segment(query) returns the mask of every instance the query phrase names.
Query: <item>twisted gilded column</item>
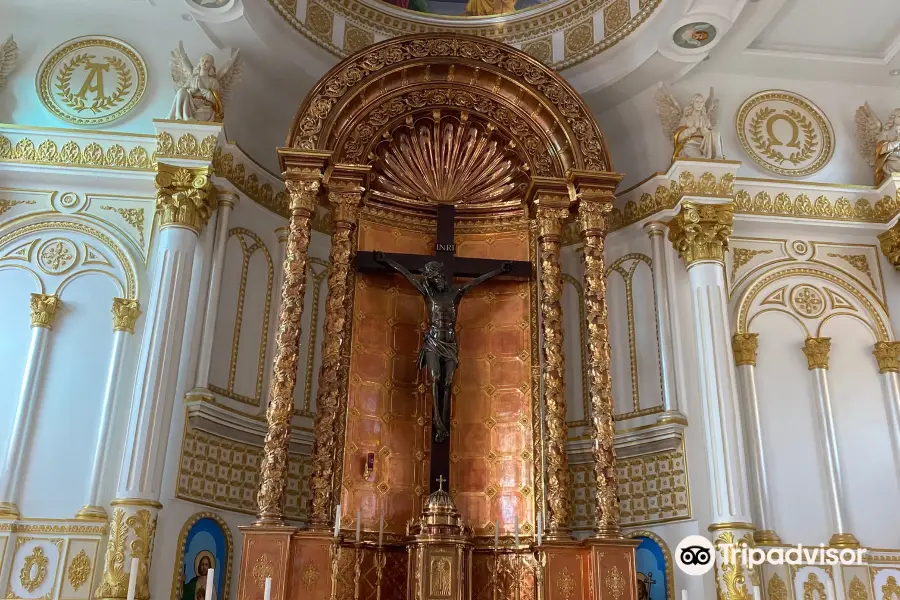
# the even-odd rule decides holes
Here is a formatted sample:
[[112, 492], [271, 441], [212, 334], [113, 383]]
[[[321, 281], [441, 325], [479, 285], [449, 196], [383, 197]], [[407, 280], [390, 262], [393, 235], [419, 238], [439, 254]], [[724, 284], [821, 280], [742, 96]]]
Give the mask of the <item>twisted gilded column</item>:
[[124, 451], [112, 513], [103, 574], [95, 593], [96, 599], [122, 599], [126, 597], [131, 558], [139, 558], [135, 598], [141, 600], [149, 599], [149, 570], [158, 513], [162, 507], [160, 500], [162, 480], [184, 336], [194, 256], [199, 236], [216, 207], [215, 193], [210, 181], [212, 170], [210, 165], [186, 167], [180, 164], [202, 164], [202, 161], [178, 161], [178, 166], [158, 162], [155, 183], [158, 232], [148, 273], [149, 295], [128, 421]]
[[754, 541], [761, 545], [780, 545], [781, 541], [773, 527], [772, 518], [773, 512], [768, 485], [765, 453], [762, 441], [762, 428], [757, 389], [755, 379], [755, 370], [758, 346], [758, 333], [735, 333], [732, 338], [732, 346], [738, 378], [741, 389], [741, 394], [746, 413], [747, 438], [751, 457], [751, 465], [754, 482], [755, 500], [759, 526], [754, 533]]
[[618, 484], [616, 467], [614, 410], [610, 363], [610, 349], [604, 254], [608, 223], [607, 216], [612, 209], [613, 193], [621, 175], [576, 173], [568, 175], [575, 187], [578, 201], [577, 216], [583, 242], [585, 308], [588, 336], [588, 377], [593, 460], [596, 484], [595, 537], [601, 539], [621, 539], [620, 512], [617, 490]]
[[[733, 224], [733, 201], [730, 196], [700, 200], [682, 199], [679, 213], [669, 223], [669, 239], [686, 265], [691, 288], [693, 321], [706, 452], [710, 481], [712, 513], [710, 529], [716, 546], [745, 542], [753, 544], [747, 466], [741, 412], [736, 383], [736, 373], [731, 344], [731, 331], [725, 282], [724, 257]], [[716, 583], [719, 596], [722, 600], [741, 600], [750, 596], [749, 582], [745, 579], [743, 566], [724, 562], [722, 554], [716, 553]]]
[[891, 436], [895, 467], [900, 471], [900, 342], [894, 341], [880, 341], [875, 343], [873, 354], [876, 358], [884, 389], [889, 431]]
[[569, 539], [569, 483], [570, 479], [566, 449], [568, 437], [564, 380], [565, 372], [563, 349], [564, 335], [561, 304], [562, 286], [560, 259], [562, 227], [569, 215], [570, 200], [565, 182], [561, 181], [555, 187], [550, 181], [538, 188], [533, 202], [536, 208], [540, 267], [540, 309], [543, 363], [543, 382], [545, 441], [544, 461], [547, 480], [546, 497], [547, 508], [546, 535], [548, 540]]
[[141, 313], [139, 302], [132, 299], [112, 298], [113, 344], [106, 380], [97, 437], [95, 443], [90, 476], [85, 504], [76, 514], [75, 518], [81, 520], [106, 520], [108, 516], [107, 512], [100, 504], [100, 490], [101, 478], [111, 425], [111, 419], [116, 390], [127, 337], [134, 334], [136, 323]]
[[829, 545], [837, 547], [859, 547], [859, 543], [853, 534], [849, 532], [846, 517], [844, 493], [835, 425], [827, 373], [832, 339], [825, 337], [810, 337], [805, 340], [803, 352], [807, 359], [809, 370], [813, 373], [818, 410], [826, 461], [826, 473], [832, 510], [834, 532], [829, 541]]
[[32, 334], [26, 358], [24, 375], [16, 407], [10, 439], [7, 444], [5, 460], [0, 471], [0, 519], [16, 519], [21, 517], [18, 507], [22, 468], [26, 459], [25, 446], [32, 434], [33, 418], [35, 412], [43, 367], [46, 358], [48, 338], [56, 315], [62, 305], [61, 299], [55, 295], [32, 293], [30, 301]]
[[309, 518], [310, 528], [327, 529], [334, 523], [333, 511], [335, 503], [333, 496], [335, 467], [338, 460], [338, 422], [345, 409], [349, 370], [349, 349], [352, 319], [352, 304], [354, 277], [353, 261], [356, 249], [356, 231], [358, 216], [367, 177], [371, 167], [337, 165], [330, 174], [327, 183], [327, 199], [330, 207], [333, 227], [331, 241], [323, 333], [322, 358], [316, 405], [315, 440], [312, 456], [313, 464]]
[[280, 157], [287, 168], [284, 174], [286, 186], [290, 197], [290, 214], [286, 256], [283, 267], [283, 280], [273, 375], [266, 415], [268, 427], [261, 466], [260, 485], [257, 496], [258, 514], [254, 525], [283, 525], [291, 425], [294, 408], [293, 397], [296, 381], [302, 314], [305, 292], [311, 224], [327, 154], [288, 151]]

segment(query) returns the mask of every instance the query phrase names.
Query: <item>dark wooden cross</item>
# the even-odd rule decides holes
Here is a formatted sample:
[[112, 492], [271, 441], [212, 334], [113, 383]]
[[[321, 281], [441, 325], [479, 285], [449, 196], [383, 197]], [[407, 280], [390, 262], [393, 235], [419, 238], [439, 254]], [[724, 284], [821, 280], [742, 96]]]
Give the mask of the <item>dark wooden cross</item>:
[[[518, 279], [530, 279], [532, 267], [529, 261], [509, 261], [493, 259], [467, 258], [456, 256], [456, 248], [454, 236], [455, 224], [455, 206], [447, 204], [440, 204], [437, 211], [437, 231], [435, 249], [435, 255], [384, 253], [384, 256], [402, 265], [411, 272], [419, 274], [426, 263], [434, 261], [442, 263], [447, 280], [452, 283], [455, 278], [473, 278], [497, 269], [507, 262], [512, 262], [512, 268], [507, 277]], [[449, 488], [450, 476], [450, 438], [443, 442], [437, 443], [431, 437], [430, 488], [431, 493], [441, 488], [445, 482]], [[356, 267], [359, 272], [372, 274], [393, 272], [383, 264], [375, 260], [375, 252], [359, 252], [356, 258]]]

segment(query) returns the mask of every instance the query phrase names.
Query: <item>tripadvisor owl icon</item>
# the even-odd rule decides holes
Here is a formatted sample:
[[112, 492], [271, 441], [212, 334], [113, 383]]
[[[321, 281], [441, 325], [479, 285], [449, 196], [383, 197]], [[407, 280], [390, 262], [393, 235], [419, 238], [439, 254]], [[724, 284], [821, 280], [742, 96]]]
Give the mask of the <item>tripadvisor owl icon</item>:
[[675, 562], [682, 571], [688, 575], [696, 576], [703, 575], [711, 570], [715, 562], [715, 549], [712, 543], [705, 537], [698, 535], [692, 535], [684, 538], [677, 546], [675, 552]]

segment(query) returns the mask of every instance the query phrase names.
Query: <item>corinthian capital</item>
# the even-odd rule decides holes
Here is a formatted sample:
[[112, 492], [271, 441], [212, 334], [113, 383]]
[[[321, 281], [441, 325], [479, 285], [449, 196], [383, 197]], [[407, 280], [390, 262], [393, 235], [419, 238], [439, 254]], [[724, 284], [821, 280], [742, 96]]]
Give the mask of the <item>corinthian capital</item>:
[[733, 335], [732, 344], [735, 361], [736, 366], [751, 365], [756, 366], [758, 343], [758, 334], [752, 333], [737, 333]]
[[709, 204], [686, 200], [681, 203], [681, 212], [669, 222], [669, 239], [687, 267], [701, 261], [714, 261], [724, 264], [724, 254], [728, 246], [728, 239], [732, 233], [733, 219], [733, 202]]
[[900, 372], [900, 346], [900, 342], [894, 341], [879, 341], [875, 343], [873, 354], [877, 361], [880, 373], [896, 372]]
[[882, 252], [890, 263], [894, 266], [895, 270], [900, 271], [900, 220], [894, 226], [879, 235], [878, 238]]
[[158, 163], [155, 183], [157, 188], [156, 203], [160, 229], [172, 226], [179, 226], [188, 228], [199, 234], [216, 207], [215, 194], [210, 182], [212, 171], [210, 167], [192, 168], [179, 167]]
[[823, 337], [816, 338], [810, 337], [805, 340], [803, 351], [807, 358], [809, 370], [820, 369], [828, 369], [829, 356], [831, 345], [831, 338]]
[[39, 327], [51, 329], [56, 314], [62, 303], [59, 297], [54, 295], [31, 293], [31, 322], [33, 327]]

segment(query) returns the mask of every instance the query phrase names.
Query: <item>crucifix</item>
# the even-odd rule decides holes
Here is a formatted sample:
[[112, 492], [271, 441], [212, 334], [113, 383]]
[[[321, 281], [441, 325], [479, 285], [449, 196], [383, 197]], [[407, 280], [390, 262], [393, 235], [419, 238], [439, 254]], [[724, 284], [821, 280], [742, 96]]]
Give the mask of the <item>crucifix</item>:
[[[448, 204], [439, 204], [437, 213], [436, 255], [405, 254], [374, 252], [357, 254], [357, 268], [360, 272], [377, 273], [396, 271], [405, 277], [424, 297], [427, 309], [428, 327], [420, 350], [418, 363], [419, 369], [425, 369], [432, 382], [433, 407], [430, 476], [430, 492], [436, 491], [435, 484], [440, 479], [439, 487], [450, 481], [450, 425], [452, 380], [458, 365], [458, 348], [455, 335], [458, 306], [465, 293], [489, 279], [503, 274], [526, 279], [531, 276], [531, 262], [457, 257], [454, 238], [455, 220], [455, 206]], [[453, 283], [456, 277], [473, 279], [458, 285]], [[414, 273], [422, 274], [420, 279]]]

